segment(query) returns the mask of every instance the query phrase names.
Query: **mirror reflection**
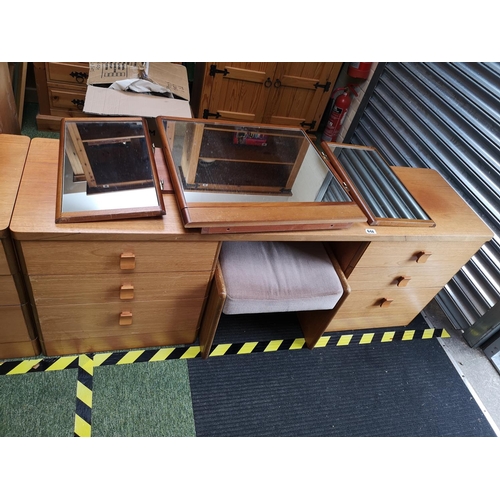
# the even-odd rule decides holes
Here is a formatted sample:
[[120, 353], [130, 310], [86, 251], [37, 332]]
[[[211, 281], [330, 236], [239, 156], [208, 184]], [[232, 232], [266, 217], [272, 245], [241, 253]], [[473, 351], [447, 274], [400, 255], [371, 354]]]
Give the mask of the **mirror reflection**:
[[381, 155], [375, 148], [334, 143], [326, 143], [333, 157], [333, 161], [340, 165], [349, 178], [349, 183], [353, 184], [362, 198], [362, 204], [370, 209], [371, 213], [375, 219], [391, 219], [413, 221], [426, 221], [433, 224], [428, 215], [417, 202]]
[[147, 127], [142, 119], [65, 119], [62, 124], [61, 135], [62, 148], [60, 156], [59, 191], [56, 222], [64, 222], [78, 220], [96, 220], [160, 215], [164, 213], [163, 200], [159, 191], [158, 180]]
[[198, 202], [218, 203], [223, 202], [351, 202], [351, 199], [303, 130], [245, 126], [187, 121], [163, 120], [163, 125], [175, 168], [187, 203]]

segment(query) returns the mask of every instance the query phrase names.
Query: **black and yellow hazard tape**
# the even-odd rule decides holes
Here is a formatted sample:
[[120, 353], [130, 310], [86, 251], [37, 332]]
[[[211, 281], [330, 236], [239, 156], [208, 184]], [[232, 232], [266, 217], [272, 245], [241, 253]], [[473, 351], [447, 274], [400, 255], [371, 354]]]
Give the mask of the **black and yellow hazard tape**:
[[[114, 365], [124, 365], [142, 362], [157, 362], [178, 359], [192, 359], [200, 357], [200, 346], [187, 346], [182, 347], [174, 347], [89, 354], [0, 362], [0, 375], [15, 375], [39, 372], [47, 372], [78, 368], [74, 428], [74, 437], [91, 437], [92, 431], [92, 398], [94, 369], [99, 366]], [[407, 341], [419, 339], [444, 338], [451, 337], [445, 329], [427, 329], [423, 330], [408, 330], [367, 333], [357, 332], [332, 335], [322, 335], [315, 348], [320, 348], [328, 346], [343, 347], [356, 344], [369, 344], [379, 342]], [[210, 357], [290, 350], [307, 349], [304, 338], [291, 339], [224, 344], [215, 345], [210, 353]]]
[[[424, 329], [422, 330], [398, 330], [382, 332], [359, 332], [330, 335], [322, 335], [315, 348], [330, 346], [342, 347], [357, 344], [384, 343], [398, 341], [422, 340], [436, 338], [446, 338], [451, 337], [445, 329]], [[135, 350], [105, 353], [98, 353], [88, 356], [92, 361], [92, 367], [111, 365], [123, 365], [142, 362], [154, 362], [178, 359], [193, 359], [201, 356], [199, 346], [184, 346], [153, 349]], [[33, 359], [18, 361], [7, 361], [0, 364], [0, 375], [14, 375], [45, 371], [54, 371], [77, 368], [82, 369], [80, 355], [51, 358]], [[307, 348], [303, 338], [291, 339], [224, 344], [215, 345], [210, 353], [210, 357], [238, 354], [244, 354], [303, 349]]]
[[58, 371], [70, 368], [78, 368], [78, 355], [59, 357], [26, 359], [21, 361], [8, 361], [1, 363], [0, 361], [0, 375], [13, 375], [37, 372], [52, 371]]
[[78, 370], [77, 385], [76, 404], [74, 430], [74, 437], [91, 437], [92, 396], [93, 378], [94, 364], [92, 355], [84, 355], [78, 356]]

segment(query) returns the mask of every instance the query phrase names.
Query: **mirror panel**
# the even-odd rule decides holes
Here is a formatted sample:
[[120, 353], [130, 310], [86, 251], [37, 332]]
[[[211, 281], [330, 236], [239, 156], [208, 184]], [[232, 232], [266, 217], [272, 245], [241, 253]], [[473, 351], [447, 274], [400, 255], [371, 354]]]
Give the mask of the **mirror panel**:
[[60, 146], [56, 222], [67, 222], [121, 219], [164, 215], [165, 211], [161, 193], [147, 124], [143, 119], [123, 118], [74, 118], [62, 120]]
[[367, 216], [370, 225], [408, 225], [435, 226], [435, 224], [417, 202], [381, 155], [375, 148], [357, 145], [348, 145], [341, 143], [331, 143], [323, 142], [322, 146], [331, 162], [347, 185], [349, 186], [354, 197]]
[[252, 225], [262, 231], [266, 225], [277, 231], [277, 225], [301, 225], [305, 229], [320, 225], [328, 228], [345, 227], [355, 221], [366, 220], [344, 187], [341, 180], [302, 129], [291, 127], [274, 127], [270, 125], [249, 125], [218, 121], [174, 119], [161, 117], [156, 120], [162, 136], [162, 144], [173, 185], [186, 227], [215, 227], [222, 224], [225, 232], [234, 230], [237, 225], [249, 232]]

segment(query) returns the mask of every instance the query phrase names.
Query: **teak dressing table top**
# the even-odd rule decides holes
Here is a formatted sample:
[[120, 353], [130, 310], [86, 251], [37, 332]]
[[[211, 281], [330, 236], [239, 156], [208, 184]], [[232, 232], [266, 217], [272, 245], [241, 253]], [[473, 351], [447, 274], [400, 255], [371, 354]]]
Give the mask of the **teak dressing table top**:
[[452, 241], [488, 241], [493, 234], [460, 197], [436, 171], [422, 168], [392, 167], [396, 173], [411, 192], [417, 201], [436, 223], [436, 227], [394, 227], [370, 226], [366, 223], [355, 223], [347, 229], [311, 231], [226, 234], [203, 234], [197, 229], [185, 229], [181, 220], [174, 195], [164, 194], [166, 213], [164, 217], [104, 222], [90, 222], [55, 224], [56, 193], [59, 141], [55, 139], [34, 138], [31, 142], [27, 160], [10, 227], [17, 240], [127, 240], [172, 241], [275, 240], [362, 241], [416, 241], [421, 240]]

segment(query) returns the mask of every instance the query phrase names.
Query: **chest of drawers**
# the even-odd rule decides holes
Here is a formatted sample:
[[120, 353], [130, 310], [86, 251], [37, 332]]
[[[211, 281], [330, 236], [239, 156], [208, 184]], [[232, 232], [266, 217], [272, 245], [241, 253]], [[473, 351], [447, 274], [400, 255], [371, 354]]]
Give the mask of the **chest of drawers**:
[[88, 62], [33, 62], [39, 106], [39, 113], [36, 118], [38, 130], [60, 131], [60, 121], [62, 117], [70, 117], [89, 116], [83, 113], [89, 67]]
[[163, 217], [115, 221], [55, 224], [55, 209], [58, 149], [58, 141], [33, 138], [11, 225], [24, 275], [27, 282], [44, 353], [51, 356], [193, 343], [197, 337], [199, 324], [219, 248], [219, 241], [199, 241], [198, 234], [184, 231], [174, 200], [167, 197], [167, 214]]
[[[333, 244], [351, 288], [351, 293], [326, 331], [339, 331], [404, 326], [408, 325], [471, 258], [492, 235], [489, 230], [437, 172], [431, 170], [394, 167], [395, 171], [416, 199], [437, 224], [432, 228], [394, 228], [389, 230], [379, 227], [367, 231], [374, 231], [372, 238], [362, 242], [337, 242]], [[383, 236], [389, 232], [395, 240], [389, 241]]]
[[336, 331], [394, 326], [404, 326], [410, 323], [480, 247], [477, 242], [466, 242], [462, 243], [452, 242], [420, 241], [416, 242], [401, 242], [397, 244], [386, 242], [373, 242], [363, 245], [360, 250], [361, 255], [354, 255], [346, 267], [351, 293], [329, 327], [330, 331]]
[[127, 241], [76, 242], [58, 241], [26, 241], [21, 244], [25, 266], [32, 292], [45, 352], [52, 355], [192, 343], [196, 340], [199, 320], [218, 247], [217, 243], [198, 244], [186, 242]]
[[32, 356], [40, 353], [40, 348], [33, 325], [32, 316], [28, 298], [21, 271], [19, 266], [9, 228], [12, 213], [30, 142], [28, 137], [5, 135], [0, 135], [0, 236], [1, 240], [0, 245], [0, 359]]

